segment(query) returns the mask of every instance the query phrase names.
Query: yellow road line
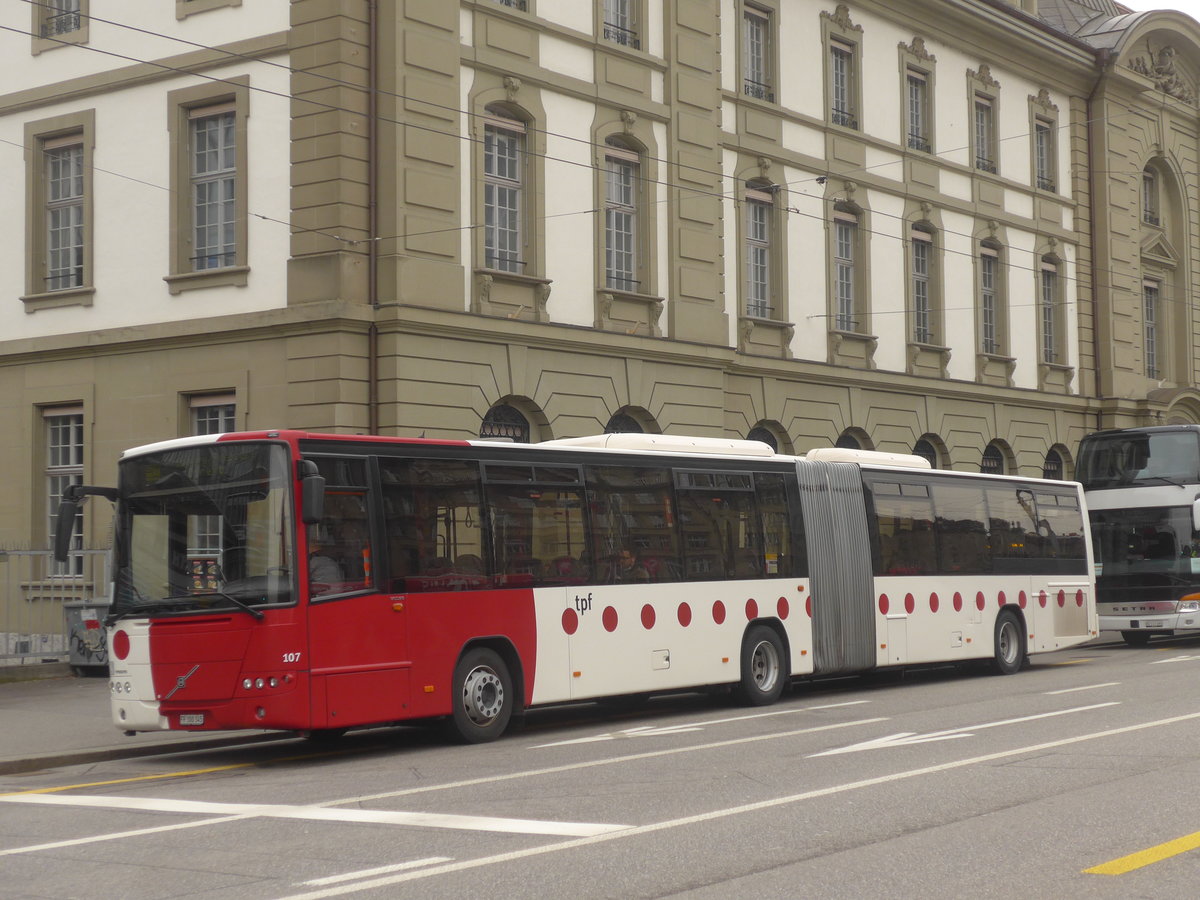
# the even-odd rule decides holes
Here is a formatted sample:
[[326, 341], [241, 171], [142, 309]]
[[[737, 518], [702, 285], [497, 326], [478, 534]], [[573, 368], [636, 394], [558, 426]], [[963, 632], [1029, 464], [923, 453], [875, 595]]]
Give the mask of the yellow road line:
[[1087, 874], [1120, 875], [1195, 849], [1200, 848], [1200, 831], [1191, 834], [1084, 870]]
[[1048, 664], [1052, 667], [1057, 666], [1066, 666], [1079, 664], [1094, 661], [1094, 658], [1080, 658], [1072, 660], [1055, 662]]
[[44, 794], [130, 783], [196, 776], [252, 767], [261, 767], [277, 763], [299, 761], [341, 755], [346, 755], [356, 751], [350, 750], [340, 750], [283, 757], [263, 762], [241, 763], [200, 769], [171, 772], [95, 782], [26, 790], [22, 791], [0, 793], [0, 797], [30, 794]]

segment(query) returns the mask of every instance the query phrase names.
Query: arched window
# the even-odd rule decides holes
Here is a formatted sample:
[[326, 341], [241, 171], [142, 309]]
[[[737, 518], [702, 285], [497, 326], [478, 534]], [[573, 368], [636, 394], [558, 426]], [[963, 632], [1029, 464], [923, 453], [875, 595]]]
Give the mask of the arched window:
[[915, 443], [912, 454], [921, 457], [927, 460], [932, 468], [939, 468], [939, 462], [937, 449], [929, 440], [922, 438]]
[[835, 444], [836, 448], [845, 449], [859, 450], [863, 449], [861, 441], [855, 435], [848, 431], [846, 431], [838, 438]]
[[747, 435], [747, 440], [758, 441], [765, 443], [771, 447], [773, 451], [779, 452], [778, 440], [774, 433], [762, 426], [757, 426], [750, 431]]
[[611, 417], [604, 431], [607, 434], [638, 433], [643, 433], [646, 431], [639, 422], [631, 416], [626, 413], [618, 412]]
[[1004, 474], [1005, 466], [1004, 455], [1000, 448], [993, 442], [987, 446], [983, 452], [981, 462], [981, 472], [985, 474]]
[[530, 440], [530, 425], [526, 417], [518, 409], [506, 404], [501, 404], [491, 408], [484, 417], [481, 425], [479, 434], [480, 438], [507, 439], [517, 442], [526, 443]]
[[1043, 467], [1043, 477], [1047, 479], [1061, 480], [1064, 476], [1064, 462], [1060, 453], [1054, 449], [1050, 449], [1046, 456]]

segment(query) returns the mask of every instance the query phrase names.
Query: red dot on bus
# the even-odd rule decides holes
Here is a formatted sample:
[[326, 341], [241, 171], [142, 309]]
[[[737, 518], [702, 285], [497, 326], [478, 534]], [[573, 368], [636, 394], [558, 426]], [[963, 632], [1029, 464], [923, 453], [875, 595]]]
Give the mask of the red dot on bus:
[[1064, 607], [1066, 599], [1065, 591], [1061, 590], [1058, 593], [1057, 598], [1058, 604], [1060, 608]]
[[786, 620], [790, 611], [790, 604], [786, 597], [780, 597], [777, 604], [777, 611], [778, 617], [782, 620]]
[[692, 619], [692, 612], [688, 603], [684, 602], [678, 606], [677, 614], [678, 620], [681, 626], [685, 627], [689, 626]]
[[1022, 590], [1019, 594], [1019, 604], [1022, 609], [1026, 608], [1027, 602], [1027, 597], [1026, 592]]
[[118, 630], [113, 634], [112, 647], [112, 651], [115, 657], [120, 660], [125, 660], [130, 651], [130, 640], [128, 634], [122, 630]]
[[905, 609], [907, 614], [913, 614], [915, 610], [915, 597], [909, 592], [905, 597]]
[[615, 608], [609, 606], [604, 609], [602, 616], [602, 623], [607, 632], [614, 632], [618, 623], [618, 616]]
[[805, 608], [806, 614], [810, 619], [812, 616], [812, 596], [808, 595], [805, 600]]
[[568, 635], [573, 635], [577, 631], [579, 623], [578, 615], [574, 609], [567, 609], [563, 611], [562, 620], [562, 625], [564, 632]]
[[746, 616], [748, 620], [752, 620], [758, 617], [758, 606], [756, 601], [752, 598], [747, 601], [745, 607]]
[[1043, 608], [1045, 608], [1047, 604], [1047, 595], [1045, 591], [1039, 593], [1038, 601], [1039, 599], [1039, 605]]
[[1084, 594], [1082, 590], [1078, 590], [1076, 596], [1076, 603], [1078, 607], [1083, 607], [1084, 603]]
[[939, 598], [936, 592], [930, 594], [929, 601], [930, 611], [936, 613], [939, 609], [940, 603]]
[[1006, 596], [1004, 591], [1000, 591], [998, 594], [998, 605], [1002, 607], [1006, 604]]
[[890, 604], [888, 596], [885, 594], [881, 594], [878, 601], [879, 611], [881, 615], [887, 615]]
[[955, 592], [953, 596], [953, 605], [956, 612], [962, 610], [963, 604], [963, 600], [962, 596], [959, 592]]
[[651, 605], [647, 604], [642, 607], [641, 614], [641, 620], [644, 627], [648, 630], [654, 626], [656, 619], [655, 611]]
[[725, 607], [722, 601], [719, 600], [714, 602], [712, 609], [712, 613], [714, 622], [719, 625], [725, 621], [726, 615]]
[[976, 603], [977, 609], [981, 611], [985, 609], [986, 604], [986, 600], [985, 596], [982, 592], [978, 592], [976, 598]]

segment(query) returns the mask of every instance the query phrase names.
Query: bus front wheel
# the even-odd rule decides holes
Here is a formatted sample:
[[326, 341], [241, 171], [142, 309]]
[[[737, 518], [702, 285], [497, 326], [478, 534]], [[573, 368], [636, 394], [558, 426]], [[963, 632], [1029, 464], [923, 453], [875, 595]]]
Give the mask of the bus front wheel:
[[1126, 644], [1133, 647], [1142, 647], [1147, 646], [1150, 640], [1151, 636], [1150, 632], [1144, 631], [1121, 631], [1121, 636]]
[[485, 647], [477, 647], [464, 654], [455, 669], [453, 679], [453, 706], [452, 717], [453, 733], [465, 743], [480, 743], [495, 740], [503, 734], [512, 716], [514, 701], [512, 682], [507, 665], [495, 651]]
[[1019, 617], [1014, 613], [1005, 611], [998, 616], [995, 627], [994, 642], [994, 664], [997, 674], [1010, 675], [1019, 671], [1026, 657], [1026, 645], [1024, 632]]
[[781, 696], [786, 680], [784, 665], [785, 655], [781, 639], [773, 629], [763, 625], [755, 625], [748, 630], [743, 641], [741, 657], [741, 679], [735, 691], [737, 697], [744, 705], [759, 706], [774, 703]]

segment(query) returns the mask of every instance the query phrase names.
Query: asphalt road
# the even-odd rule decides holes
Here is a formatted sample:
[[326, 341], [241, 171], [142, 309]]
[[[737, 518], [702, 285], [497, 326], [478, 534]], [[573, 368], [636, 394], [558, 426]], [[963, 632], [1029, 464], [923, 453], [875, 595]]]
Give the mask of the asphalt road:
[[948, 668], [801, 684], [777, 706], [750, 710], [707, 695], [655, 699], [630, 712], [586, 706], [532, 713], [523, 729], [492, 745], [456, 746], [431, 727], [354, 732], [330, 748], [294, 740], [0, 776], [0, 894], [7, 898], [280, 898], [647, 897], [1194, 898], [1200, 883], [1200, 815], [1192, 803], [1200, 750], [1200, 640], [1190, 638], [1134, 649], [1106, 642], [1034, 659], [1031, 667], [1010, 678]]

